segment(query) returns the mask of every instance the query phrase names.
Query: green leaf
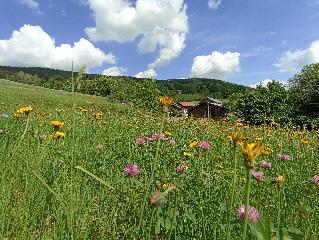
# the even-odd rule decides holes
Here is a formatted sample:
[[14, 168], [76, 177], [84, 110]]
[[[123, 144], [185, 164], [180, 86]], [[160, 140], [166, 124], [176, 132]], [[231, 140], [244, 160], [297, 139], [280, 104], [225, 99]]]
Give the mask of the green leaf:
[[252, 234], [259, 240], [271, 240], [271, 229], [272, 227], [270, 221], [262, 219], [257, 223], [251, 223], [249, 224], [251, 231]]
[[172, 226], [171, 221], [169, 218], [166, 218], [165, 221], [165, 226], [164, 226], [166, 230], [170, 230]]
[[303, 234], [299, 229], [293, 228], [288, 228], [289, 236], [292, 238], [290, 239], [297, 240], [302, 240], [303, 238]]
[[159, 234], [160, 232], [161, 222], [159, 220], [158, 218], [155, 226], [155, 234]]
[[109, 188], [113, 189], [114, 188], [110, 186], [112, 185], [107, 182], [103, 180], [87, 170], [80, 166], [76, 166], [76, 168], [80, 170], [93, 178], [102, 184], [108, 187]]
[[277, 239], [280, 240], [301, 240], [303, 239], [303, 235], [302, 232], [295, 228], [281, 228], [277, 233]]

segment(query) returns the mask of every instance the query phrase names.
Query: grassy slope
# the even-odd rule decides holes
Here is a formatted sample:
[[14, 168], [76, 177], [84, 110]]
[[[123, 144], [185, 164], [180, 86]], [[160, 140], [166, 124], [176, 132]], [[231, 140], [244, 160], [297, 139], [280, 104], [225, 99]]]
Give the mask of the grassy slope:
[[[237, 148], [238, 174], [234, 207], [229, 208], [231, 183], [233, 178], [233, 159], [226, 137], [235, 130], [233, 126], [216, 122], [199, 121], [190, 119], [168, 119], [165, 130], [172, 131], [177, 145], [171, 146], [162, 142], [159, 162], [155, 176], [160, 185], [171, 181], [179, 188], [176, 206], [174, 193], [169, 193], [167, 203], [162, 210], [155, 210], [147, 202], [140, 232], [136, 232], [145, 185], [150, 173], [156, 144], [150, 143], [143, 147], [135, 146], [135, 137], [158, 132], [159, 124], [158, 119], [117, 104], [110, 103], [107, 99], [98, 97], [96, 105], [92, 105], [92, 96], [76, 93], [74, 99], [71, 93], [51, 90], [0, 80], [0, 113], [5, 112], [10, 114], [9, 120], [0, 116], [0, 166], [1, 171], [0, 186], [0, 237], [13, 239], [100, 239], [140, 239], [150, 234], [150, 239], [168, 239], [173, 217], [173, 209], [177, 209], [177, 222], [172, 234], [179, 239], [225, 239], [225, 229], [227, 213], [243, 203], [245, 175], [242, 159]], [[317, 224], [319, 203], [318, 190], [310, 181], [311, 177], [318, 173], [318, 138], [315, 134], [303, 133], [303, 138], [309, 141], [308, 145], [301, 144], [299, 138], [289, 138], [288, 132], [260, 128], [256, 129], [242, 128], [243, 132], [250, 136], [249, 141], [255, 141], [255, 137], [263, 137], [263, 141], [272, 145], [273, 153], [288, 153], [294, 156], [292, 161], [280, 161], [272, 155], [265, 158], [272, 162], [272, 169], [265, 171], [265, 183], [252, 182], [251, 204], [259, 209], [265, 217], [277, 223], [277, 211], [280, 206], [281, 218], [281, 226], [298, 227], [310, 240], [319, 238]], [[213, 145], [210, 150], [188, 160], [182, 156], [183, 151], [197, 152], [187, 146], [192, 139], [205, 139]], [[25, 136], [20, 142], [26, 123], [26, 117], [16, 121], [11, 115], [16, 109], [29, 104], [34, 107]], [[54, 132], [49, 123], [53, 120], [65, 121], [65, 127], [61, 130], [66, 133], [66, 138], [61, 140], [49, 140], [42, 138]], [[137, 163], [141, 173], [133, 178], [124, 177], [123, 172], [124, 165], [131, 162]], [[76, 166], [82, 166], [113, 186], [112, 190], [77, 169]], [[287, 179], [281, 191], [281, 205], [278, 204], [278, 190], [272, 182], [279, 175], [284, 175]], [[181, 160], [186, 160], [189, 169], [185, 175], [179, 176], [174, 172]], [[238, 239], [241, 233], [241, 223], [234, 221], [232, 225], [232, 239]], [[298, 214], [301, 206], [309, 206], [310, 210], [304, 217]], [[103, 112], [103, 120], [96, 121], [93, 115], [98, 112]], [[102, 152], [95, 147], [99, 143], [103, 143], [105, 148]], [[90, 111], [85, 113], [78, 111], [80, 106], [86, 107]], [[162, 224], [159, 233], [155, 233], [157, 224]], [[71, 107], [75, 100], [76, 110]], [[237, 219], [232, 215], [232, 221]]]
[[[41, 87], [28, 85], [14, 82], [6, 80], [0, 79], [0, 98], [1, 104], [3, 108], [2, 111], [11, 110], [12, 104], [16, 108], [21, 107], [21, 102], [25, 105], [31, 104], [30, 105], [38, 107], [43, 110], [54, 107], [55, 108], [63, 107], [64, 108], [72, 108], [72, 93], [58, 90], [53, 90]], [[85, 105], [92, 101], [92, 96], [78, 93], [75, 93], [75, 98], [76, 104], [80, 106]], [[97, 97], [97, 104], [99, 107], [103, 107], [107, 106], [113, 108], [125, 109], [120, 105], [111, 103], [107, 98]]]

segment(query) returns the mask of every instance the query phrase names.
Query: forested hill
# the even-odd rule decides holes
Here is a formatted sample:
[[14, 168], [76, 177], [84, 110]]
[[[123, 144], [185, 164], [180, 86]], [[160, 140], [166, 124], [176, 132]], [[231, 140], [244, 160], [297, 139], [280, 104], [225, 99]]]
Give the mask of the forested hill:
[[[158, 80], [156, 82], [161, 92], [166, 92], [182, 101], [186, 101], [199, 100], [203, 97], [208, 96], [220, 99], [227, 99], [231, 94], [243, 92], [248, 88], [244, 86], [226, 82], [221, 80], [198, 78], [191, 78], [189, 79], [180, 79]], [[65, 84], [71, 75], [71, 71], [67, 71], [40, 67], [18, 67], [0, 66], [0, 78], [6, 79], [18, 82], [58, 89], [65, 89]], [[124, 81], [128, 84], [140, 81], [140, 79], [129, 76], [103, 76], [103, 79], [109, 79], [113, 81], [117, 79], [122, 82]], [[101, 75], [97, 74], [85, 74], [84, 77], [88, 82], [100, 82]], [[76, 77], [78, 73], [75, 71], [74, 76]]]
[[71, 76], [71, 72], [69, 71], [60, 70], [48, 68], [40, 67], [16, 67], [4, 66], [0, 66], [0, 71], [3, 72], [9, 72], [13, 73], [24, 72], [24, 73], [43, 78], [59, 77], [64, 78], [68, 78]]
[[168, 89], [168, 90], [177, 94], [180, 93], [188, 95], [193, 94], [191, 95], [196, 95], [209, 96], [220, 99], [224, 99], [228, 98], [231, 94], [243, 92], [248, 88], [245, 86], [227, 82], [220, 80], [215, 79], [197, 78], [190, 78], [188, 79], [171, 79], [163, 81], [157, 81], [160, 85]]

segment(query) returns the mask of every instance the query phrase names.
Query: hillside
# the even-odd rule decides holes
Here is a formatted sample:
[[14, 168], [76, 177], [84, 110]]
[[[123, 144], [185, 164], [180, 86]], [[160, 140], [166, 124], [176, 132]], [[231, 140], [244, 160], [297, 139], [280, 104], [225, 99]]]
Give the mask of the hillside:
[[163, 87], [167, 88], [170, 92], [174, 93], [178, 97], [179, 93], [186, 95], [200, 96], [200, 98], [207, 96], [213, 97], [219, 99], [224, 99], [228, 98], [231, 94], [236, 93], [240, 93], [246, 91], [248, 87], [215, 79], [199, 78], [191, 78], [187, 79], [171, 79], [164, 81], [158, 81], [158, 84]]
[[[206, 96], [208, 96], [220, 99], [227, 99], [231, 94], [236, 93], [243, 92], [248, 88], [244, 86], [226, 82], [221, 80], [211, 79], [192, 78], [190, 79], [180, 79], [158, 80], [156, 82], [161, 93], [171, 95], [177, 99], [185, 101], [199, 100]], [[42, 86], [48, 88], [69, 90], [68, 81], [71, 75], [71, 71], [66, 71], [48, 68], [34, 67], [16, 67], [0, 66], [0, 78], [33, 85]], [[82, 77], [83, 81], [81, 85], [85, 84], [85, 90], [82, 92], [91, 94], [104, 95], [104, 94], [94, 92], [94, 87], [101, 82], [100, 79], [113, 81], [120, 81], [125, 82], [128, 86], [142, 80], [137, 78], [129, 76], [104, 76], [96, 74], [84, 74]], [[76, 78], [78, 74], [77, 72], [73, 74]]]

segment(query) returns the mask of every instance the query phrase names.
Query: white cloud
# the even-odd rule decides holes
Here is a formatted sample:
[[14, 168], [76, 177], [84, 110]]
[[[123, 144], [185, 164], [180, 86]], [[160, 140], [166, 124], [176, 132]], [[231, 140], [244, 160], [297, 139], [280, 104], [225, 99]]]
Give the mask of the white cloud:
[[198, 56], [193, 59], [193, 64], [191, 70], [191, 77], [199, 77], [214, 78], [221, 79], [234, 72], [239, 71], [240, 67], [240, 53], [236, 52], [226, 52], [225, 54], [215, 51], [208, 55]]
[[[266, 87], [268, 83], [272, 82], [273, 80], [271, 79], [266, 79], [260, 82], [255, 83], [257, 84], [248, 85], [250, 86], [248, 87], [255, 88], [260, 85], [263, 87]], [[287, 82], [274, 80], [276, 81], [284, 85], [285, 86], [287, 86]]]
[[217, 10], [220, 5], [221, 5], [222, 1], [223, 0], [208, 0], [208, 4], [207, 2], [209, 8], [213, 10]]
[[153, 69], [149, 69], [143, 72], [140, 72], [135, 75], [136, 78], [148, 78], [155, 79], [157, 76], [157, 74], [155, 70]]
[[102, 72], [102, 75], [111, 76], [122, 76], [127, 70], [126, 68], [118, 67], [114, 66], [116, 67], [113, 67], [106, 69]]
[[248, 85], [250, 86], [248, 87], [255, 88], [260, 85], [264, 87], [266, 87], [268, 83], [272, 82], [274, 80], [270, 79], [266, 79], [260, 82], [255, 83], [257, 84]]
[[30, 8], [40, 14], [42, 14], [41, 10], [40, 12], [38, 1], [37, 3], [35, 0], [20, 0], [20, 3]]
[[319, 40], [312, 42], [309, 48], [292, 51], [288, 51], [283, 54], [280, 58], [277, 63], [273, 65], [280, 69], [278, 70], [281, 72], [296, 72], [300, 70], [303, 66], [308, 64], [315, 63], [319, 62]]
[[131, 1], [123, 0], [88, 0], [89, 5], [94, 14], [96, 26], [87, 28], [86, 32], [90, 39], [94, 41], [115, 41], [119, 43], [131, 42], [137, 38], [141, 37], [138, 47], [140, 53], [150, 53], [159, 50], [159, 55], [154, 62], [148, 65], [149, 68], [155, 68], [166, 65], [173, 59], [179, 56], [185, 46], [185, 37], [188, 31], [188, 18], [186, 12], [186, 5], [183, 0], [136, 0], [134, 7]]
[[13, 32], [10, 39], [2, 40], [0, 38], [0, 65], [19, 66], [29, 67], [33, 66], [42, 67], [48, 67], [66, 70], [70, 70], [72, 61], [73, 61], [75, 70], [77, 70], [82, 66], [87, 66], [88, 68], [97, 66], [101, 66], [104, 62], [113, 64], [117, 61], [112, 53], [106, 54], [99, 49], [94, 47], [92, 43], [82, 38], [72, 46], [68, 44], [62, 44], [59, 46], [55, 46], [55, 40], [39, 26], [25, 25], [19, 29]]

